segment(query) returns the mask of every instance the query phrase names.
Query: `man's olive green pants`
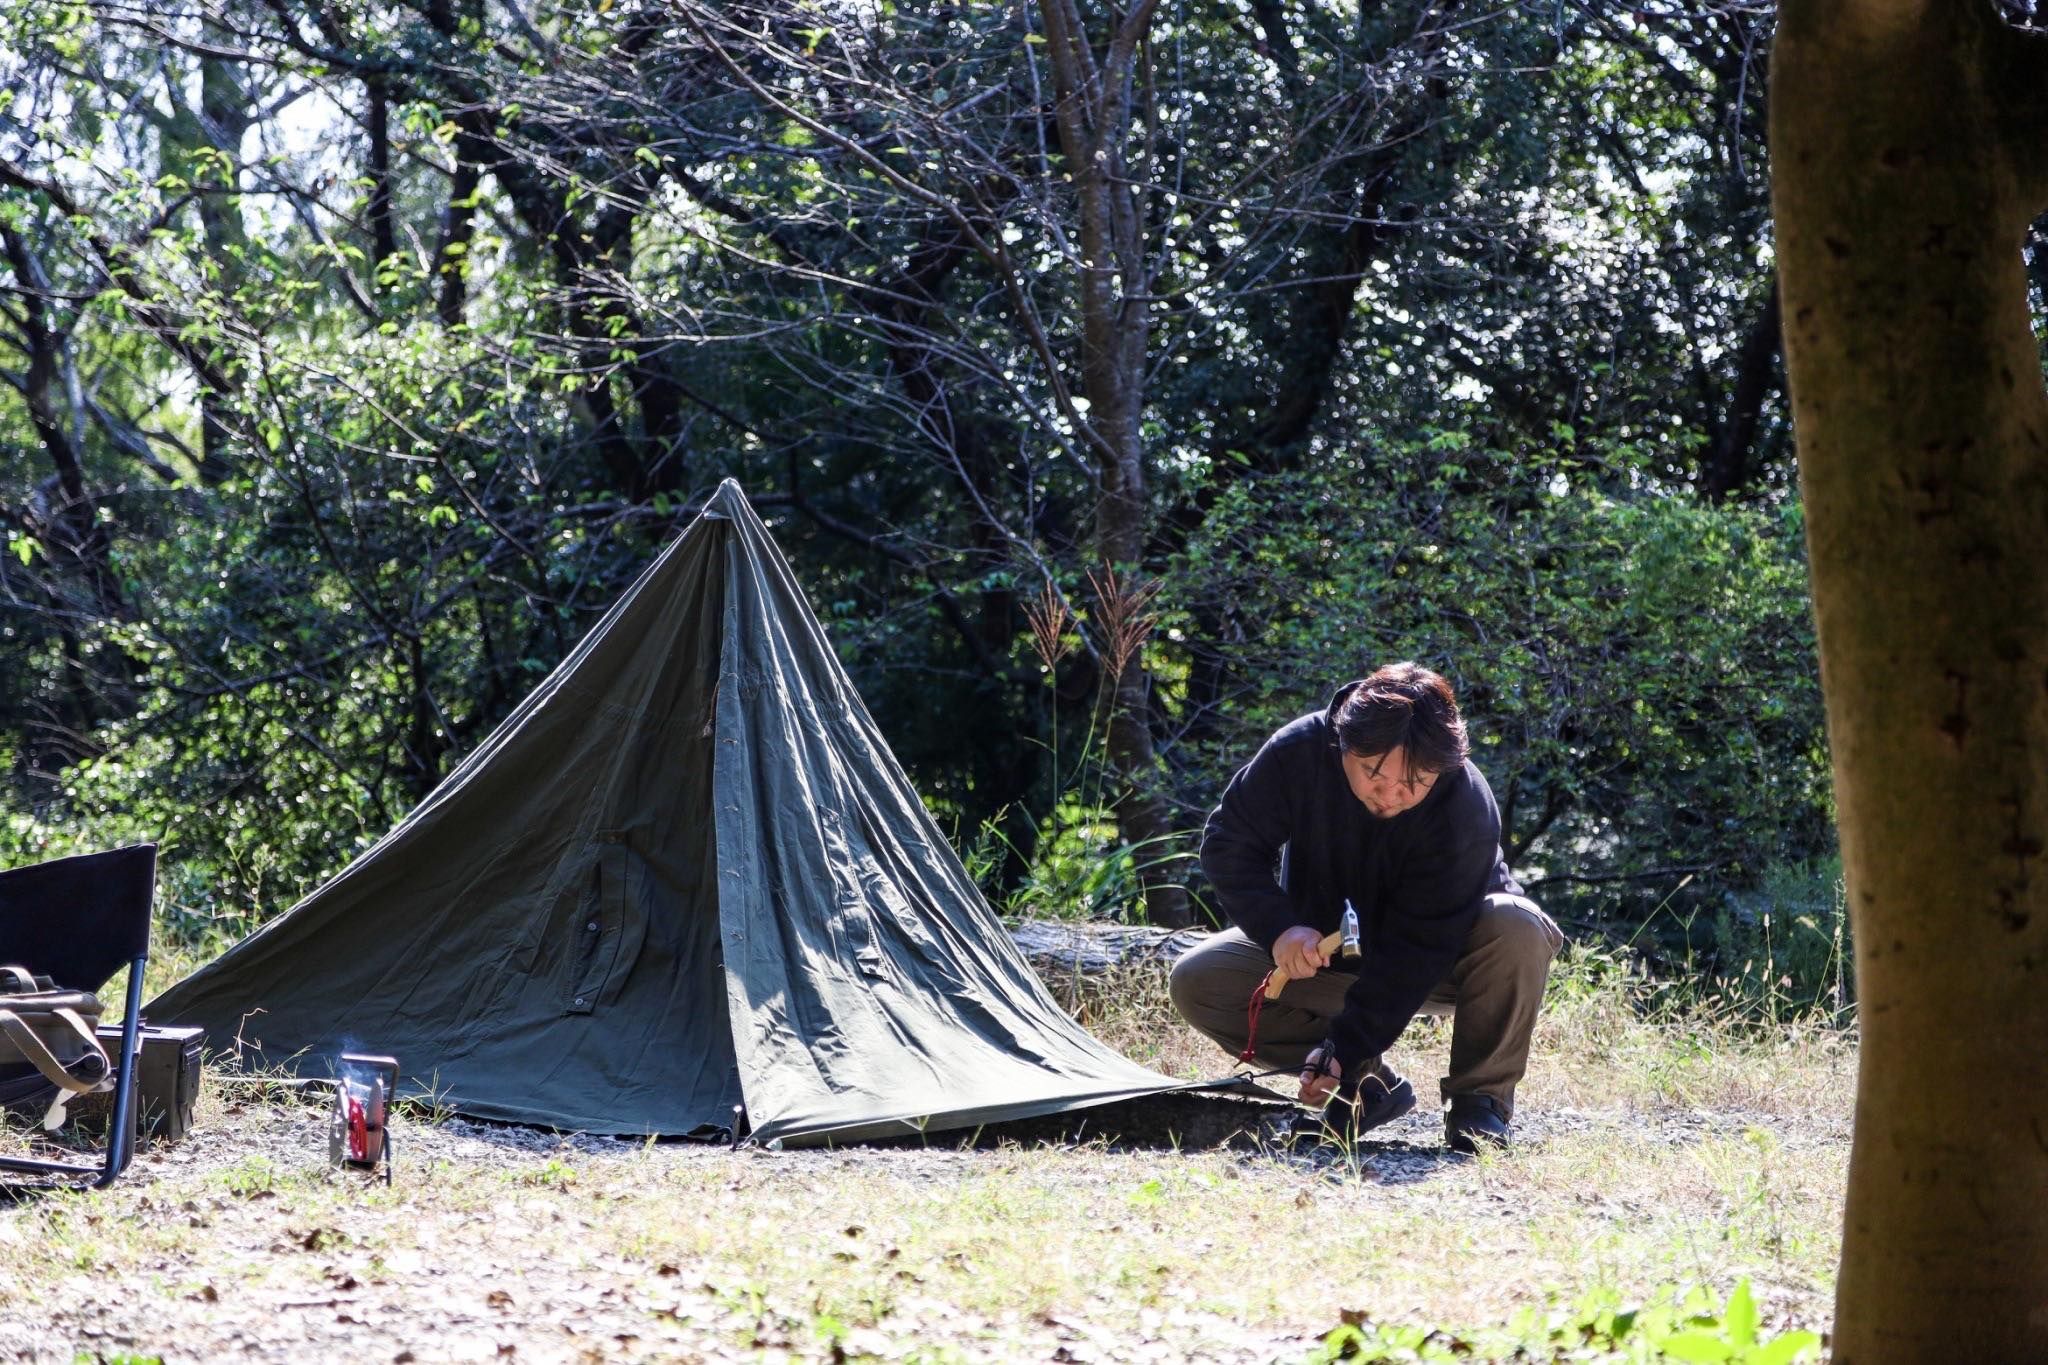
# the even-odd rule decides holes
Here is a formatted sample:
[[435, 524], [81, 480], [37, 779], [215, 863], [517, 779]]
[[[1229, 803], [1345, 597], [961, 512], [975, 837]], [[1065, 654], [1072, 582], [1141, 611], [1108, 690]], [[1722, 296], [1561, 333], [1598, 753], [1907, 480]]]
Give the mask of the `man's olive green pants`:
[[[1553, 924], [1525, 897], [1490, 894], [1448, 978], [1433, 990], [1421, 1012], [1453, 1018], [1449, 1074], [1440, 1082], [1443, 1098], [1473, 1093], [1493, 1097], [1505, 1116], [1512, 1116], [1515, 1088], [1527, 1068], [1532, 1036], [1551, 961], [1562, 943]], [[1178, 960], [1171, 973], [1171, 999], [1183, 1018], [1235, 1056], [1245, 1048], [1250, 995], [1274, 965], [1272, 956], [1234, 927], [1213, 935]], [[1255, 1064], [1298, 1072], [1312, 1048], [1324, 1041], [1356, 976], [1332, 966], [1307, 979], [1288, 981], [1279, 999], [1266, 1001], [1258, 1018]]]

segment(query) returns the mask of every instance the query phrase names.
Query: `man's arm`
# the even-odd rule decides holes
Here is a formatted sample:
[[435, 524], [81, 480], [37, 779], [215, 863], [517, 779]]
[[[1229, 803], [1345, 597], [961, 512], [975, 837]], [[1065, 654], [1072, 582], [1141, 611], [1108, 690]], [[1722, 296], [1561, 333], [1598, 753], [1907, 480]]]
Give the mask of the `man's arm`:
[[1388, 915], [1375, 942], [1370, 945], [1329, 1036], [1344, 1078], [1357, 1077], [1365, 1060], [1376, 1057], [1390, 1048], [1435, 988], [1450, 973], [1478, 915], [1498, 853], [1498, 826], [1482, 823], [1439, 852], [1415, 858], [1389, 896]]
[[1269, 742], [1232, 779], [1208, 819], [1201, 850], [1201, 863], [1229, 920], [1270, 953], [1278, 936], [1299, 922], [1291, 899], [1276, 881], [1275, 869], [1282, 847], [1291, 837], [1295, 801], [1301, 781], [1296, 744]]

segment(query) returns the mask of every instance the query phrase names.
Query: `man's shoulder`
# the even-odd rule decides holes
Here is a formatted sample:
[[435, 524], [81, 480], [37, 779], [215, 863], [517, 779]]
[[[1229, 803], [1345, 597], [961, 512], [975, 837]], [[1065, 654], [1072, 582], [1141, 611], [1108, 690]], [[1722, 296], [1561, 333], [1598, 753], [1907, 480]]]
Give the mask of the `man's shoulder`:
[[1333, 731], [1324, 712], [1310, 712], [1295, 718], [1274, 731], [1258, 752], [1260, 758], [1271, 756], [1282, 761], [1326, 750], [1331, 746]]
[[1456, 771], [1444, 774], [1448, 781], [1436, 810], [1440, 820], [1462, 826], [1477, 824], [1491, 827], [1497, 831], [1499, 818], [1496, 803], [1489, 784], [1475, 764], [1468, 758]]
[[1298, 716], [1280, 727], [1272, 735], [1269, 743], [1299, 743], [1311, 741], [1327, 742], [1332, 732], [1326, 711], [1311, 711]]
[[1285, 724], [1271, 734], [1239, 772], [1232, 784], [1233, 789], [1272, 791], [1318, 781], [1317, 775], [1325, 765], [1333, 764], [1333, 746], [1328, 722], [1318, 713], [1309, 713]]
[[1473, 761], [1468, 757], [1460, 766], [1460, 790], [1466, 794], [1466, 799], [1480, 799], [1491, 805], [1494, 799], [1488, 781]]

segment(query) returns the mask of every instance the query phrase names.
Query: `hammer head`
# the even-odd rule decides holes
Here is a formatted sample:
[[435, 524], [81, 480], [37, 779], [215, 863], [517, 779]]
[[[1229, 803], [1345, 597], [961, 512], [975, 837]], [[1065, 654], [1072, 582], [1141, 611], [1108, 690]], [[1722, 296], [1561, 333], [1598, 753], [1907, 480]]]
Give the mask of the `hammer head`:
[[1361, 957], [1360, 934], [1360, 926], [1358, 917], [1352, 905], [1346, 901], [1341, 922], [1341, 933], [1340, 956], [1344, 961], [1356, 961]]

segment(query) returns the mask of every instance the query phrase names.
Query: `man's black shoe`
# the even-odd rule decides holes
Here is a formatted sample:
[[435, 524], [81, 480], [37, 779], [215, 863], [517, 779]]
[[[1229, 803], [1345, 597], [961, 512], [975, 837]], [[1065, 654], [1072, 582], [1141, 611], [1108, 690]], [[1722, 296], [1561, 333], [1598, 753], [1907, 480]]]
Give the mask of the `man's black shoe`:
[[1510, 1125], [1495, 1099], [1487, 1095], [1470, 1094], [1452, 1097], [1446, 1116], [1446, 1143], [1453, 1152], [1476, 1155], [1481, 1144], [1504, 1150], [1510, 1143]]
[[1322, 1112], [1298, 1114], [1294, 1130], [1295, 1139], [1311, 1138], [1349, 1143], [1369, 1131], [1398, 1119], [1413, 1110], [1416, 1104], [1415, 1092], [1407, 1079], [1395, 1077], [1391, 1085], [1377, 1074], [1368, 1074], [1356, 1092], [1340, 1089]]

